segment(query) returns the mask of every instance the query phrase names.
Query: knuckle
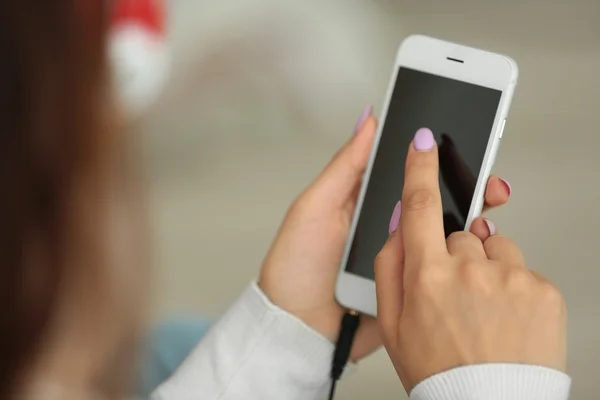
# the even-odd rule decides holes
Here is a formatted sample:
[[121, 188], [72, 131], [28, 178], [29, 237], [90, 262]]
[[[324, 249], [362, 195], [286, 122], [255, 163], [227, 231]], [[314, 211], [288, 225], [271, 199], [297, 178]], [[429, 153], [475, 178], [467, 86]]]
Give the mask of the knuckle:
[[511, 239], [505, 236], [498, 234], [497, 234], [487, 238], [484, 242], [484, 245], [490, 247], [504, 247], [509, 245], [513, 243], [512, 242]]
[[376, 277], [381, 274], [382, 271], [381, 271], [384, 267], [389, 261], [389, 256], [388, 258], [384, 251], [385, 250], [381, 250], [376, 256], [374, 260], [374, 272]]
[[483, 269], [483, 267], [477, 261], [473, 260], [468, 260], [460, 264], [460, 270], [462, 275], [470, 277], [478, 277]]
[[312, 193], [308, 190], [307, 190], [295, 198], [292, 203], [288, 209], [287, 214], [289, 216], [295, 216], [302, 213], [305, 209], [310, 208], [311, 203], [313, 203], [312, 197]]
[[461, 264], [459, 269], [461, 277], [466, 286], [472, 289], [487, 291], [490, 286], [488, 280], [487, 268], [478, 262], [469, 260]]
[[391, 258], [393, 252], [389, 251], [389, 246], [386, 244], [379, 252], [375, 257], [374, 262], [374, 266], [376, 271], [386, 264], [390, 262], [390, 256]]
[[565, 307], [564, 297], [558, 288], [549, 282], [545, 282], [541, 284], [541, 292], [543, 304], [551, 310], [562, 311]]
[[455, 231], [457, 232], [453, 232], [449, 237], [449, 239], [455, 240], [458, 241], [464, 240], [472, 236], [473, 235], [468, 232], [464, 231]]
[[315, 215], [315, 211], [321, 209], [322, 201], [317, 195], [314, 188], [310, 187], [295, 198], [289, 207], [286, 214], [286, 221], [294, 221], [305, 220], [308, 218], [313, 218]]
[[488, 246], [505, 246], [509, 244], [510, 244], [510, 240], [508, 237], [498, 234], [486, 238], [485, 243]]
[[410, 286], [416, 293], [427, 295], [434, 295], [439, 292], [439, 290], [447, 284], [449, 280], [449, 276], [448, 269], [440, 266], [431, 264], [432, 265], [421, 266], [414, 274], [413, 281]]
[[389, 246], [389, 241], [382, 249], [374, 258], [374, 272], [376, 276], [378, 275], [390, 265], [398, 265], [402, 264], [402, 258], [399, 253], [393, 246]]
[[403, 206], [405, 211], [418, 211], [434, 207], [439, 204], [439, 196], [436, 195], [435, 191], [429, 188], [419, 188], [414, 190], [406, 192], [403, 201]]
[[494, 235], [485, 240], [483, 244], [485, 252], [488, 254], [505, 255], [510, 255], [507, 261], [510, 265], [521, 268], [526, 270], [525, 265], [525, 260], [521, 251], [517, 245], [508, 237], [500, 235]]
[[489, 237], [484, 241], [483, 245], [486, 252], [492, 251], [502, 246], [504, 237], [500, 235], [494, 235]]
[[449, 235], [447, 239], [447, 243], [452, 246], [464, 244], [475, 240], [479, 243], [482, 243], [476, 236], [469, 232], [463, 231], [456, 231]]
[[462, 239], [461, 231], [457, 231], [452, 233], [447, 237], [446, 242], [448, 246], [448, 247], [453, 246], [454, 246], [460, 243]]
[[384, 250], [382, 250], [375, 256], [374, 263], [374, 269], [376, 274], [377, 274], [377, 270], [381, 268], [382, 264], [384, 263], [386, 259], [384, 254], [382, 254]]
[[523, 268], [510, 268], [507, 274], [507, 283], [508, 289], [511, 293], [515, 293], [519, 294], [523, 293], [527, 293], [531, 291], [533, 283], [533, 278], [530, 272]]
[[551, 282], [542, 275], [535, 271], [531, 271], [532, 275], [537, 281], [539, 290], [537, 291], [539, 298], [537, 296], [538, 304], [544, 312], [554, 317], [561, 319], [565, 318], [567, 313], [565, 300], [560, 290]]

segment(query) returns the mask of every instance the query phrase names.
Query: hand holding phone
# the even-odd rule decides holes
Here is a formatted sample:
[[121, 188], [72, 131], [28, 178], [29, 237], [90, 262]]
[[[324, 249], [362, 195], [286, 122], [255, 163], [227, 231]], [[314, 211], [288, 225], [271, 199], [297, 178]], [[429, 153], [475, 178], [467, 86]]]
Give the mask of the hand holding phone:
[[405, 166], [404, 159], [415, 132], [422, 128], [430, 129], [440, 149], [440, 186], [446, 238], [454, 231], [468, 230], [483, 208], [485, 190], [501, 139], [518, 74], [517, 65], [508, 57], [423, 36], [411, 36], [403, 42], [399, 48], [379, 127], [363, 182], [344, 254], [336, 287], [336, 297], [342, 305], [369, 315], [377, 315], [373, 262], [387, 238], [390, 213], [402, 195]]
[[[483, 241], [469, 232], [457, 231], [446, 239], [441, 195], [438, 177], [438, 149], [441, 157], [442, 146], [437, 149], [432, 136], [430, 149], [416, 146], [416, 139], [409, 153], [404, 184], [401, 221], [390, 236], [375, 261], [378, 308], [378, 318], [386, 348], [408, 393], [420, 382], [432, 376], [460, 366], [495, 363], [521, 364], [545, 367], [565, 372], [566, 367], [566, 308], [561, 293], [541, 275], [527, 269], [520, 248], [507, 237], [492, 235]], [[519, 397], [501, 379], [498, 387], [486, 389], [502, 398]], [[533, 384], [533, 390], [540, 399], [539, 388]], [[546, 390], [558, 399], [553, 387]]]

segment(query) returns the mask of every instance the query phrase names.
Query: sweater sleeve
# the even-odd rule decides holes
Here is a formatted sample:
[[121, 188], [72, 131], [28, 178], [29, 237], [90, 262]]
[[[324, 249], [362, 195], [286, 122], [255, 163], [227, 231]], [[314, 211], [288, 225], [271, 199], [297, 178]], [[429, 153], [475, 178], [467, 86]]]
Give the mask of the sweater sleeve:
[[570, 391], [571, 381], [569, 376], [561, 372], [544, 367], [513, 364], [482, 364], [457, 368], [433, 376], [418, 384], [410, 394], [410, 400], [568, 400]]
[[209, 332], [170, 380], [159, 387], [153, 395], [153, 400], [207, 400], [300, 399], [307, 400], [320, 398], [327, 390], [330, 365], [334, 347], [332, 343], [296, 318], [275, 306], [269, 301], [256, 284], [252, 284]]
[[[275, 306], [269, 301], [256, 284], [252, 284], [211, 330], [173, 376], [153, 393], [152, 400], [252, 400], [256, 399], [307, 400], [321, 398], [326, 392], [329, 381], [329, 369], [334, 348], [333, 344], [296, 318]], [[431, 377], [417, 385], [410, 394], [411, 400], [568, 400], [572, 380], [563, 373], [543, 367], [505, 364], [483, 364], [457, 368]]]

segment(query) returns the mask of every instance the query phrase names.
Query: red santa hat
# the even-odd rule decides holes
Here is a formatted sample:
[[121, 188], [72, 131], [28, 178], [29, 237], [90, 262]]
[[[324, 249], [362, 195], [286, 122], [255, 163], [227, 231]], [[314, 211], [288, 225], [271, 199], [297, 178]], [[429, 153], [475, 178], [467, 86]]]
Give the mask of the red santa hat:
[[168, 79], [170, 64], [169, 49], [166, 40], [166, 8], [163, 0], [112, 0], [112, 18], [109, 33], [109, 56], [113, 73], [117, 99], [126, 118], [135, 119], [151, 106], [159, 97]]

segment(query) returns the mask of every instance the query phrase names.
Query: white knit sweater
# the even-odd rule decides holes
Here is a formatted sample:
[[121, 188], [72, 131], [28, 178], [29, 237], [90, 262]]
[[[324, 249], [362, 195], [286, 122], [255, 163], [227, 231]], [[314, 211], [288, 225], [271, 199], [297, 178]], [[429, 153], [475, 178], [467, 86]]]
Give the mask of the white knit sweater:
[[[329, 382], [328, 377], [333, 349], [333, 344], [300, 321], [272, 304], [254, 283], [243, 294], [202, 341], [170, 380], [164, 383], [153, 395], [153, 400], [264, 400], [273, 399], [280, 400], [297, 399], [307, 400], [323, 398]], [[568, 400], [571, 380], [565, 373], [542, 367], [504, 364], [489, 364], [457, 368], [434, 376], [418, 384], [409, 397], [414, 400]]]

